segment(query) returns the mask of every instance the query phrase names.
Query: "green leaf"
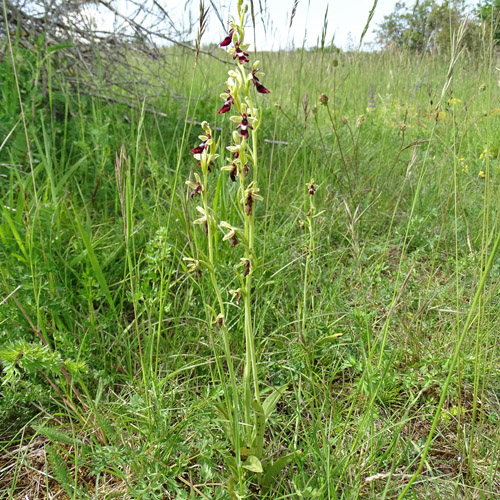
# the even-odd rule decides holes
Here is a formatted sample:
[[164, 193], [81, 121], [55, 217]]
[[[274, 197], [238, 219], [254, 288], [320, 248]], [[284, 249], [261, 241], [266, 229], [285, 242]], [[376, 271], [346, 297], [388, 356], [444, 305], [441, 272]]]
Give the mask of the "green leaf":
[[69, 42], [64, 42], [62, 43], [56, 44], [48, 47], [47, 51], [49, 52], [47, 53], [54, 53], [54, 52], [68, 48], [72, 48], [74, 45], [73, 43]]
[[3, 208], [2, 214], [5, 221], [6, 220], [12, 234], [12, 235], [17, 243], [19, 248], [24, 256], [23, 262], [29, 261], [29, 258], [27, 250], [17, 229], [14, 222], [10, 216], [7, 209]]
[[318, 340], [315, 344], [315, 346], [319, 346], [325, 343], [336, 340], [338, 338], [343, 336], [345, 334], [341, 333], [337, 333], [322, 338]]
[[231, 425], [228, 415], [226, 407], [221, 403], [216, 403], [216, 407], [219, 415], [219, 422], [222, 426], [227, 438], [232, 444], [235, 448], [235, 442]]
[[263, 469], [262, 465], [260, 461], [256, 456], [252, 455], [251, 454], [243, 464], [242, 467], [252, 472], [259, 473], [263, 473]]
[[80, 440], [72, 437], [56, 428], [52, 427], [46, 427], [39, 425], [32, 425], [32, 428], [40, 434], [45, 436], [55, 443], [66, 444], [66, 445], [75, 446], [75, 443], [82, 444], [84, 443]]
[[266, 419], [270, 417], [274, 411], [278, 401], [284, 393], [289, 384], [286, 384], [274, 390], [265, 400], [262, 406]]
[[98, 259], [94, 251], [91, 240], [75, 211], [75, 218], [79, 232], [87, 252], [87, 254], [94, 272], [97, 280], [103, 291], [111, 310], [116, 314], [116, 310], [114, 302], [103, 271]]
[[267, 470], [260, 483], [263, 488], [269, 488], [277, 475], [288, 465], [293, 462], [296, 458], [302, 454], [302, 451], [298, 450], [287, 455], [281, 457], [271, 466]]
[[50, 465], [55, 479], [70, 498], [77, 498], [81, 499], [88, 498], [74, 483], [75, 482], [65, 461], [53, 446], [47, 445], [45, 448]]
[[251, 447], [240, 447], [240, 456], [243, 461], [244, 461], [250, 456], [255, 454], [255, 448]]
[[263, 407], [257, 400], [253, 400], [252, 404], [254, 411], [254, 422], [253, 437], [252, 444], [256, 452], [257, 457], [262, 458], [263, 452], [263, 447], [264, 437], [266, 422], [266, 418]]
[[235, 478], [234, 476], [230, 476], [226, 482], [226, 486], [227, 490], [230, 500], [238, 500], [238, 496], [235, 490]]

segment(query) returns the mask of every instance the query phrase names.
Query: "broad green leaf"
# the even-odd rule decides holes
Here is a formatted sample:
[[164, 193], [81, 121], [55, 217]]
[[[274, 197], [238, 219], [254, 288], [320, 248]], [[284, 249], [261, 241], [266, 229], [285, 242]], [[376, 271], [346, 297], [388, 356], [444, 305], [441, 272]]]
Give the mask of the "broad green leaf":
[[267, 397], [262, 405], [263, 411], [267, 420], [271, 416], [275, 409], [277, 403], [281, 397], [284, 393], [288, 385], [288, 383], [276, 389]]
[[263, 469], [262, 465], [260, 461], [256, 456], [252, 455], [247, 458], [247, 460], [243, 463], [242, 467], [252, 472], [259, 473], [263, 473]]
[[263, 488], [269, 488], [277, 475], [288, 465], [293, 462], [296, 458], [302, 454], [302, 451], [298, 450], [300, 451], [293, 452], [287, 455], [281, 457], [272, 465], [268, 468], [260, 483]]
[[240, 456], [243, 461], [244, 461], [250, 456], [255, 454], [255, 448], [251, 447], [240, 447]]
[[317, 346], [321, 345], [328, 342], [332, 341], [344, 335], [343, 333], [337, 333], [322, 338], [318, 340], [315, 344]]
[[264, 437], [266, 421], [266, 417], [262, 406], [257, 400], [253, 400], [252, 404], [254, 411], [254, 419], [253, 440], [252, 444], [255, 450], [256, 457], [262, 458]]
[[234, 438], [233, 433], [229, 419], [226, 407], [221, 403], [216, 403], [216, 407], [218, 411], [219, 422], [222, 426], [227, 438], [230, 440], [234, 446]]

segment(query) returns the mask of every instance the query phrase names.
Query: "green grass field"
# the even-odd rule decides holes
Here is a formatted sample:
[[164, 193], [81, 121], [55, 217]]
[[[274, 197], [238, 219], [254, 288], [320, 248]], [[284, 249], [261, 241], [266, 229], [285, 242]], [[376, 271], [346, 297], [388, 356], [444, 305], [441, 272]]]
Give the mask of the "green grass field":
[[[226, 375], [229, 355], [239, 384], [245, 363], [244, 308], [229, 292], [238, 286], [234, 268], [244, 255], [238, 245], [233, 249], [218, 230], [214, 237], [214, 274], [226, 310], [227, 346], [207, 311], [217, 303], [209, 272], [189, 273], [186, 258], [198, 258], [209, 251], [203, 229], [192, 223], [199, 215], [185, 181], [197, 170], [190, 149], [197, 145], [203, 119], [209, 122], [223, 145], [228, 143], [233, 125], [218, 112], [229, 66], [201, 53], [196, 66], [192, 53], [169, 48], [167, 82], [173, 97], [142, 102], [149, 89], [137, 88], [133, 108], [61, 86], [51, 53], [28, 53], [7, 43], [0, 66], [0, 270], [0, 358], [3, 381], [0, 400], [0, 499], [144, 499], [226, 499], [232, 487], [241, 498], [392, 499], [500, 499], [500, 448], [499, 293], [500, 261], [495, 257], [500, 235], [500, 98], [498, 61], [487, 45], [482, 54], [347, 53], [300, 51], [258, 54], [270, 95], [254, 94], [263, 116], [259, 136], [260, 194], [264, 199], [254, 205], [256, 267], [253, 271], [251, 306], [257, 374], [263, 396], [280, 387], [283, 393], [266, 425], [264, 463], [276, 463], [278, 456], [298, 451], [269, 488], [259, 490], [249, 469], [231, 480], [233, 453], [218, 406], [232, 404], [241, 388], [232, 388]], [[207, 193], [222, 220], [241, 223], [237, 191], [224, 167], [224, 150], [214, 164]], [[315, 218], [310, 215], [310, 179], [315, 182]], [[55, 85], [42, 87], [42, 75]], [[215, 54], [230, 61], [222, 48]], [[153, 107], [168, 116], [148, 112]]]

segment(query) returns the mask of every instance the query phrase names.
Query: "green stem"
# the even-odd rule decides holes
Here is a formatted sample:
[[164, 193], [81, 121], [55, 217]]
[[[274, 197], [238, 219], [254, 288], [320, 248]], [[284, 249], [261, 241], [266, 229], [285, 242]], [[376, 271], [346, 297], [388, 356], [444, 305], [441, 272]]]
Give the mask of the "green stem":
[[[210, 219], [207, 190], [208, 182], [208, 165], [202, 163], [203, 181], [202, 201], [207, 219], [207, 226], [208, 232], [207, 236], [208, 242], [209, 272], [213, 289], [216, 295], [220, 313], [224, 319], [221, 328], [223, 343], [224, 353], [228, 369], [232, 392], [232, 401], [226, 401], [229, 419], [232, 418], [233, 436], [233, 444], [236, 457], [237, 469], [239, 469], [240, 455], [239, 418], [238, 391], [230, 345], [230, 336], [225, 321], [225, 310], [224, 303], [220, 289], [218, 285], [215, 270], [214, 243], [214, 233], [213, 226]], [[211, 324], [209, 326], [210, 331], [212, 331]], [[215, 351], [215, 342], [213, 342], [214, 349]], [[221, 375], [224, 370], [221, 369]]]
[[306, 343], [305, 333], [305, 329], [307, 309], [307, 302], [308, 282], [310, 262], [312, 254], [314, 250], [314, 237], [312, 220], [314, 212], [314, 206], [312, 201], [312, 197], [313, 196], [309, 195], [309, 215], [307, 218], [308, 222], [309, 236], [309, 242], [306, 259], [304, 280], [303, 295], [302, 317], [302, 321], [301, 336], [304, 347]]

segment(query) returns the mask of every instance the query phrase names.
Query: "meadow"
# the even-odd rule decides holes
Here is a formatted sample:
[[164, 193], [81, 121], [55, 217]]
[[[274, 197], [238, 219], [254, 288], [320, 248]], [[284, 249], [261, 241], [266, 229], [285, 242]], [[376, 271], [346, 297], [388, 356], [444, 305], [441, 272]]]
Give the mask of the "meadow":
[[[196, 224], [198, 199], [186, 183], [198, 168], [190, 150], [197, 146], [205, 119], [223, 145], [230, 141], [233, 125], [219, 111], [230, 65], [212, 57], [177, 48], [168, 49], [166, 81], [172, 95], [143, 100], [150, 90], [138, 86], [133, 108], [60, 85], [52, 53], [5, 49], [0, 64], [0, 190], [2, 198], [0, 221], [0, 357], [2, 381], [0, 403], [0, 498], [143, 499], [239, 498], [396, 499], [500, 499], [499, 259], [500, 199], [500, 93], [497, 55], [486, 42], [482, 53], [470, 54], [453, 48], [448, 56], [398, 51], [374, 53], [300, 50], [257, 54], [269, 94], [254, 94], [263, 115], [259, 133], [260, 201], [254, 205], [256, 263], [248, 304], [229, 292], [239, 285], [234, 269], [244, 255], [238, 245], [233, 248], [218, 229], [213, 236], [213, 273], [189, 266], [210, 250], [202, 227]], [[225, 373], [232, 362], [237, 383], [244, 377], [246, 328], [255, 333], [256, 374], [264, 395], [280, 390], [266, 424], [264, 465], [290, 452], [292, 458], [266, 489], [252, 480], [259, 468], [248, 468], [235, 478], [230, 462], [241, 464], [230, 446], [220, 408], [245, 388], [231, 387]], [[218, 151], [206, 191], [221, 219], [241, 223], [237, 191], [224, 167], [226, 152]], [[210, 317], [216, 303], [213, 276], [226, 310], [224, 336]], [[243, 308], [251, 308], [252, 325], [244, 324]], [[232, 63], [222, 47], [213, 54]]]

